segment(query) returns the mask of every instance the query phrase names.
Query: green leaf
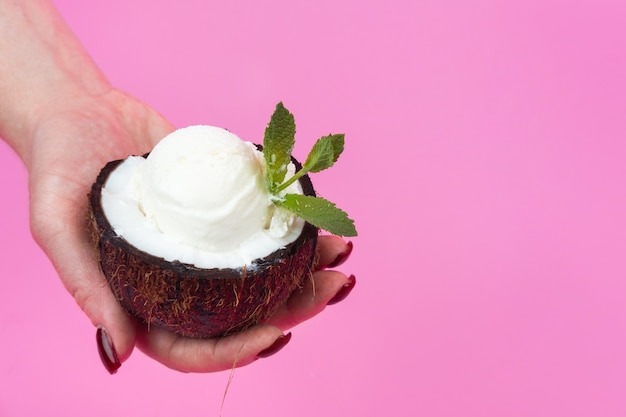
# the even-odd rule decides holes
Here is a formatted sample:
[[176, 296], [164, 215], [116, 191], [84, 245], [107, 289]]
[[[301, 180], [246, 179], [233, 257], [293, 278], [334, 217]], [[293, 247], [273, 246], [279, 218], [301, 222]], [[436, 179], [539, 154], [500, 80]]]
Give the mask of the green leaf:
[[328, 232], [338, 236], [356, 236], [357, 232], [352, 219], [350, 219], [346, 213], [331, 202], [320, 197], [316, 197], [296, 194], [286, 194], [283, 200], [277, 201], [276, 204], [292, 212], [301, 218], [315, 226]]
[[291, 153], [293, 149], [295, 140], [295, 121], [293, 115], [279, 102], [265, 130], [263, 145], [263, 152], [266, 163], [266, 168], [267, 174], [266, 181], [270, 192], [273, 193], [278, 186], [283, 182], [287, 171], [287, 167], [291, 160]]
[[337, 161], [344, 148], [344, 134], [333, 134], [319, 138], [314, 145], [301, 169], [292, 177], [283, 183], [277, 186], [273, 191], [277, 193], [284, 190], [290, 185], [309, 172], [315, 173], [331, 167]]
[[311, 150], [302, 168], [307, 172], [315, 173], [331, 167], [338, 159], [344, 148], [344, 134], [333, 134], [319, 138]]

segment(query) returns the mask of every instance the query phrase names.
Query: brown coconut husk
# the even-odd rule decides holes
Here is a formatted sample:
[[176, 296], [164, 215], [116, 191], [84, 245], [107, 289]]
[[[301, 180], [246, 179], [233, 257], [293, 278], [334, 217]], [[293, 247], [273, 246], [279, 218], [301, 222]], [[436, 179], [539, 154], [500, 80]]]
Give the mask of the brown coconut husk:
[[[132, 245], [116, 234], [105, 216], [101, 203], [101, 191], [109, 175], [123, 160], [111, 161], [103, 168], [92, 188], [90, 195], [92, 236], [100, 258], [101, 267], [113, 292], [123, 307], [131, 314], [143, 320], [150, 326], [158, 326], [183, 336], [202, 338], [222, 336], [244, 330], [269, 318], [310, 276], [315, 254], [318, 230], [307, 222], [297, 240], [263, 258], [256, 259], [248, 267], [204, 269], [178, 262], [168, 262], [162, 258], [151, 255]], [[307, 175], [299, 179], [306, 195], [316, 195]]]

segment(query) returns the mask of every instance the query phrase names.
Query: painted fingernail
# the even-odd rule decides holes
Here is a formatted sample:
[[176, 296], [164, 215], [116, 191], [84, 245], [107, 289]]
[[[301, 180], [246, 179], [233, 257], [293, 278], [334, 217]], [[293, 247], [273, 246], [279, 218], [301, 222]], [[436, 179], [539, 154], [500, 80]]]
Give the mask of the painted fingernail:
[[266, 358], [273, 355], [279, 351], [290, 341], [291, 337], [291, 332], [284, 335], [279, 336], [271, 346], [263, 350], [257, 354], [257, 358]]
[[353, 289], [356, 283], [356, 279], [354, 275], [350, 275], [348, 278], [348, 282], [341, 287], [334, 297], [330, 299], [327, 305], [331, 305], [336, 304], [345, 299], [350, 293]]
[[108, 333], [102, 325], [98, 325], [96, 335], [98, 351], [103, 364], [110, 374], [115, 374], [121, 365], [112, 341], [109, 336]]
[[347, 248], [343, 252], [339, 253], [335, 259], [326, 267], [330, 268], [333, 268], [339, 266], [345, 262], [349, 257], [352, 252], [353, 248], [353, 244], [350, 240], [347, 244]]

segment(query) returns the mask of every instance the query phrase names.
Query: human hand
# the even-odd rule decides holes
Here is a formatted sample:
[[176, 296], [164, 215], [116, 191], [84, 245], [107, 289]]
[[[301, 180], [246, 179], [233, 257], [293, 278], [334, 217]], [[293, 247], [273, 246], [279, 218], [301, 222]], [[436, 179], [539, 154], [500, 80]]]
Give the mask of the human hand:
[[53, 263], [64, 285], [97, 329], [98, 348], [106, 368], [112, 373], [130, 356], [135, 345], [149, 356], [173, 369], [189, 372], [212, 372], [245, 365], [276, 352], [289, 341], [291, 335], [282, 332], [320, 313], [329, 303], [338, 301], [347, 295], [354, 285], [354, 278], [329, 269], [337, 266], [351, 253], [352, 245], [335, 236], [320, 236], [318, 243], [319, 262], [311, 280], [302, 291], [293, 295], [268, 322], [240, 333], [221, 338], [201, 340], [181, 337], [153, 326], [149, 330], [145, 324], [129, 316], [121, 307], [110, 290], [102, 273], [87, 230], [88, 208], [87, 195], [101, 168], [109, 161], [148, 152], [160, 139], [173, 130], [173, 126], [148, 106], [117, 90], [112, 90], [105, 94], [65, 97], [38, 110], [30, 129], [30, 154], [23, 158], [28, 168], [31, 199], [31, 229], [35, 239]]

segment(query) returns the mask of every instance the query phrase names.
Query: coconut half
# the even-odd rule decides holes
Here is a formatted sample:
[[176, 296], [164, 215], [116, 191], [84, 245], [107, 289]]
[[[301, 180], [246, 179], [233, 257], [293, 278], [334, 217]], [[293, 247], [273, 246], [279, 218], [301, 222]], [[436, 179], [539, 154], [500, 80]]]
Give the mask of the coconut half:
[[[98, 253], [101, 267], [111, 289], [125, 310], [146, 322], [148, 326], [158, 326], [182, 336], [201, 338], [217, 337], [241, 331], [267, 319], [309, 278], [314, 260], [318, 229], [307, 222], [296, 240], [262, 258], [255, 259], [247, 265], [234, 268], [199, 268], [193, 265], [176, 261], [172, 262], [150, 254], [131, 244], [115, 232], [102, 208], [102, 190], [109, 176], [124, 160], [108, 162], [101, 171], [90, 192], [91, 218], [90, 225], [94, 243]], [[299, 179], [304, 194], [314, 196], [315, 192], [309, 177], [305, 175]], [[300, 164], [292, 158], [297, 170], [301, 168]]]

